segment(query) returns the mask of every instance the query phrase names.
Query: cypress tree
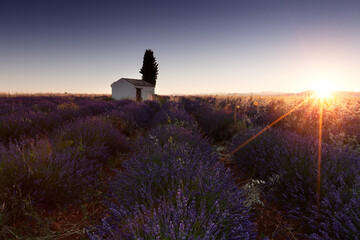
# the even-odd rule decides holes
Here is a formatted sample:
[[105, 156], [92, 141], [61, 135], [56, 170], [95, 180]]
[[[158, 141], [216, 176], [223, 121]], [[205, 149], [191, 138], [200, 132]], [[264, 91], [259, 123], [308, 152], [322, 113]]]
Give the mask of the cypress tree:
[[141, 69], [140, 68], [140, 72], [142, 75], [142, 80], [143, 80], [150, 83], [151, 84], [156, 85], [156, 81], [158, 73], [158, 63], [156, 62], [156, 58], [154, 57], [153, 52], [151, 49], [147, 49], [145, 52], [143, 60], [143, 65]]

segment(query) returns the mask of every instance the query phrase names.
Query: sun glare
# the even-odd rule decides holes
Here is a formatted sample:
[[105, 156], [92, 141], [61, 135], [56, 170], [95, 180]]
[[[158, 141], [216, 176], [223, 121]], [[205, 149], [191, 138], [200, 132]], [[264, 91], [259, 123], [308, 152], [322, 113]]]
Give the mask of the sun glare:
[[313, 89], [316, 95], [316, 97], [321, 98], [319, 99], [324, 99], [333, 97], [333, 93], [335, 90], [334, 86], [331, 82], [321, 81], [319, 82], [318, 82], [314, 85]]

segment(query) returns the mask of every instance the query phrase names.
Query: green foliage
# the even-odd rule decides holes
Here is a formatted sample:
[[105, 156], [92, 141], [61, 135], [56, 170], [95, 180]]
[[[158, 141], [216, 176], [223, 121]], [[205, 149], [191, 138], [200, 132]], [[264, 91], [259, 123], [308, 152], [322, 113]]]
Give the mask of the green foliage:
[[142, 75], [142, 80], [146, 81], [155, 86], [158, 73], [158, 63], [156, 62], [156, 58], [154, 57], [153, 52], [151, 49], [147, 49], [145, 52], [143, 61], [143, 65], [140, 71], [140, 72]]

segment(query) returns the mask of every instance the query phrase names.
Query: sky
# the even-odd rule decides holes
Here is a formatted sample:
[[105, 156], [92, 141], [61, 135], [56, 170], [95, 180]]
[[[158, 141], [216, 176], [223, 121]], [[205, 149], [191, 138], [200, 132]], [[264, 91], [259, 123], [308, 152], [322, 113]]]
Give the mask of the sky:
[[155, 93], [163, 95], [172, 94], [253, 93], [266, 91], [297, 92], [308, 90], [318, 81], [333, 85], [337, 90], [348, 91], [360, 91], [360, 0], [352, 0], [197, 0], [142, 0], [0, 0], [0, 92], [17, 93], [111, 93], [111, 84], [122, 77], [141, 79], [140, 69], [146, 49], [152, 49], [159, 66], [159, 72]]

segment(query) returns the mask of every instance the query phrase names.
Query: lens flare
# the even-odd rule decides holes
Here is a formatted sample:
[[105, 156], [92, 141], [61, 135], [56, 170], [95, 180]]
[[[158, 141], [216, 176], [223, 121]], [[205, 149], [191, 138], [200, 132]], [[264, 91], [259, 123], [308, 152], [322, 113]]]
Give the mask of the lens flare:
[[314, 92], [315, 92], [315, 96], [321, 99], [331, 98], [333, 97], [333, 93], [335, 90], [334, 85], [330, 82], [324, 81], [320, 81], [316, 83], [315, 84], [313, 88]]

